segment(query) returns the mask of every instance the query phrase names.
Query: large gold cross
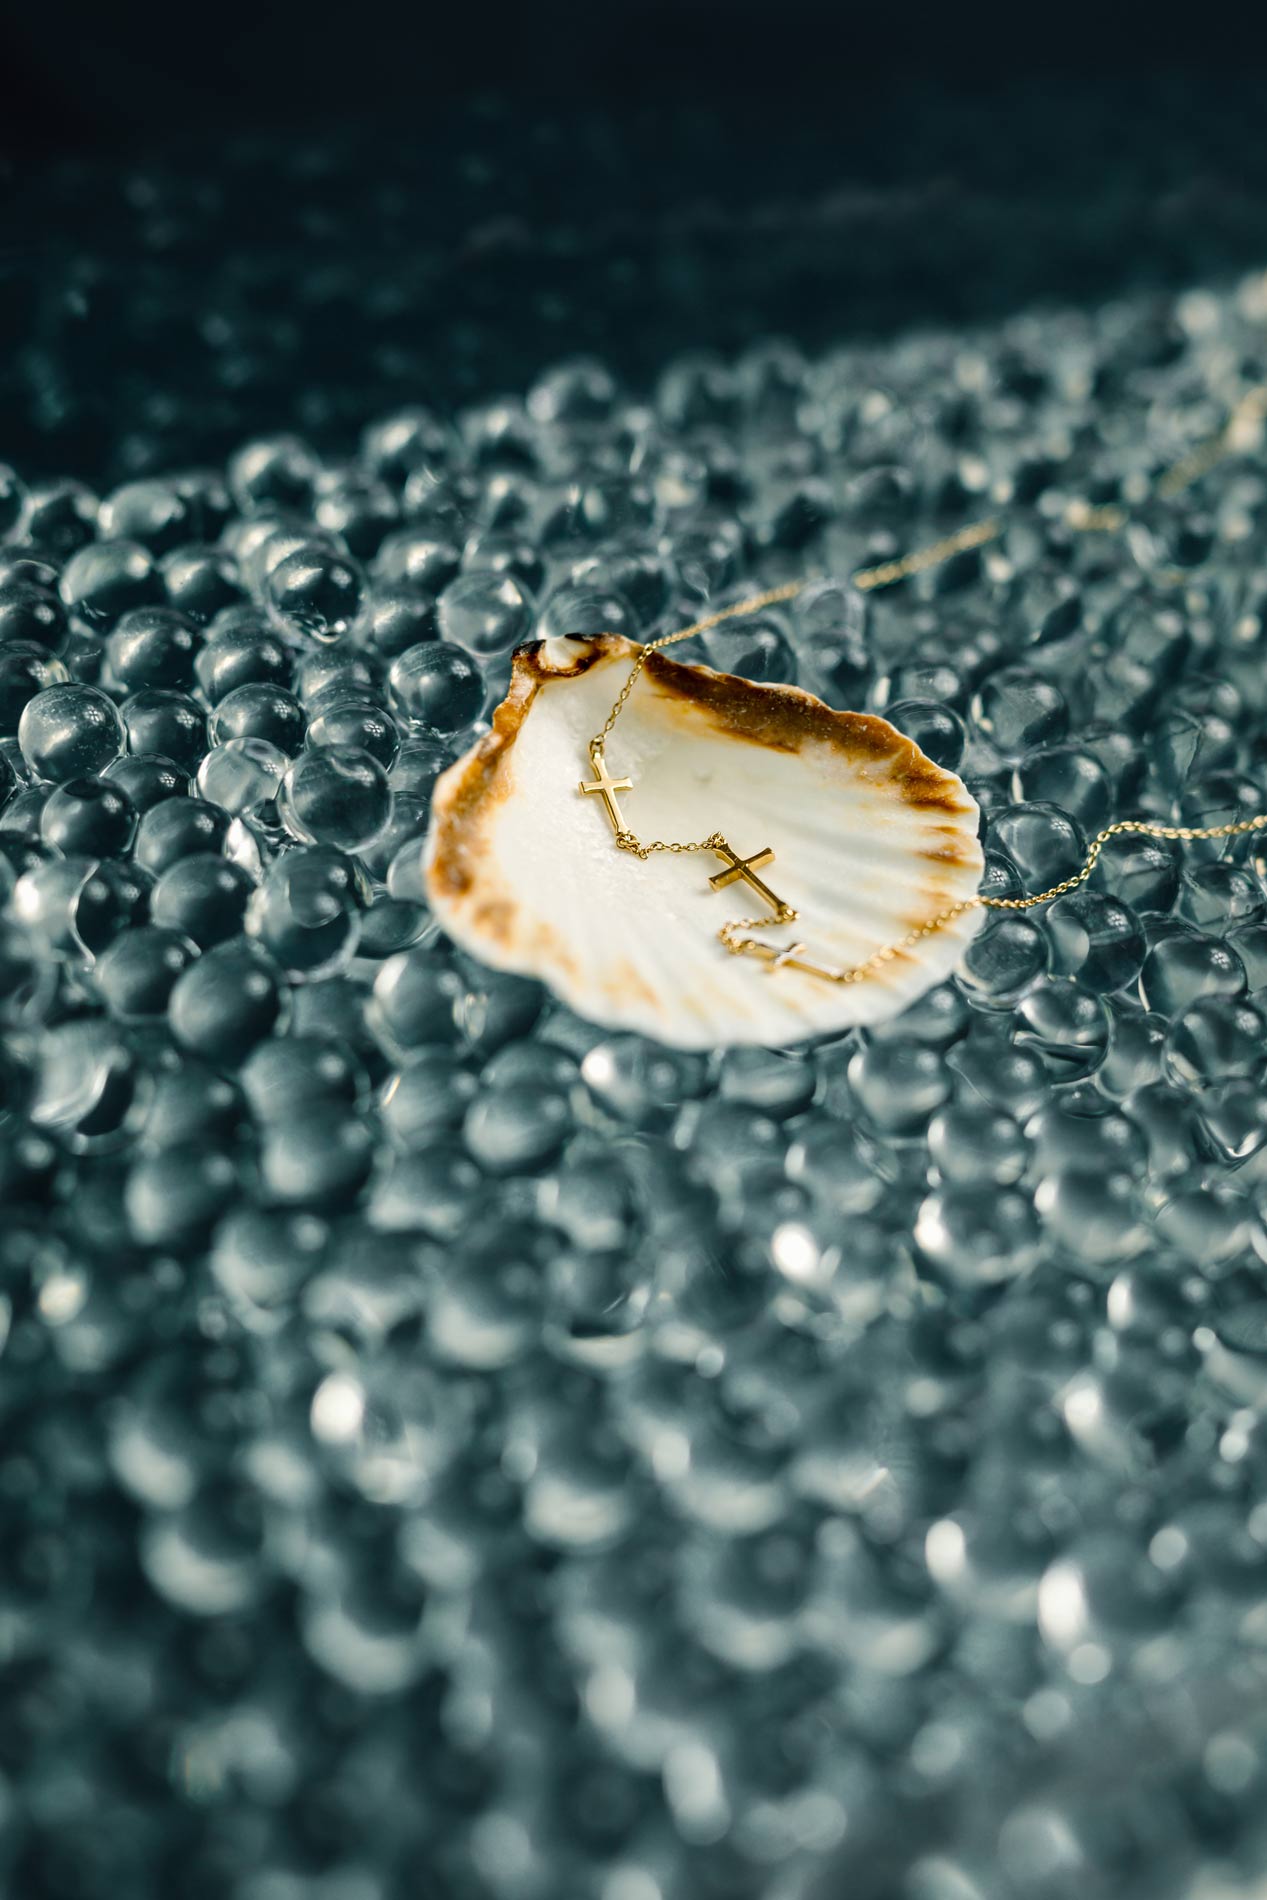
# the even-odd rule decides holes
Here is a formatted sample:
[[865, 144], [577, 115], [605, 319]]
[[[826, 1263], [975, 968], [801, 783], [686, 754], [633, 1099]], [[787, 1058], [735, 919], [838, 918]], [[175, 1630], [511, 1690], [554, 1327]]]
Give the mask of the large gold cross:
[[596, 777], [593, 782], [581, 781], [577, 787], [581, 794], [601, 797], [614, 831], [618, 834], [625, 830], [624, 820], [614, 795], [616, 791], [632, 789], [633, 782], [628, 776], [617, 779], [610, 776], [607, 771], [602, 746], [592, 745], [590, 749], [591, 765]]
[[710, 877], [709, 881], [712, 889], [721, 890], [740, 879], [766, 901], [779, 918], [787, 917], [789, 907], [771, 891], [755, 873], [754, 867], [761, 866], [773, 861], [775, 854], [771, 848], [764, 848], [744, 859], [723, 840], [712, 848], [715, 854], [723, 859], [728, 868]]

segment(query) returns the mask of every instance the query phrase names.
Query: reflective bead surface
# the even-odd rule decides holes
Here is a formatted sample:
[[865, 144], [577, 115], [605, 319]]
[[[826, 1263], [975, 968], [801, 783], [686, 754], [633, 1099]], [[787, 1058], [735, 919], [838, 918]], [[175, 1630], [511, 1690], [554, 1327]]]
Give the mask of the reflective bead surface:
[[[644, 136], [684, 185], [671, 201], [600, 100], [565, 101], [576, 48], [553, 46], [560, 99], [522, 100], [440, 101], [434, 61], [406, 74], [426, 166], [389, 109], [354, 136], [305, 81], [349, 66], [371, 23], [283, 56], [267, 19], [243, 39], [214, 11], [198, 22], [206, 72], [269, 85], [280, 132], [164, 158], [158, 67], [130, 102], [147, 131], [117, 170], [97, 148], [114, 81], [100, 72], [88, 150], [24, 166], [4, 237], [7, 464], [0, 485], [0, 1892], [20, 1900], [1215, 1900], [1253, 1900], [1267, 1881], [1267, 848], [1262, 837], [1112, 836], [1090, 875], [1049, 904], [991, 911], [950, 974], [901, 1011], [798, 1046], [676, 1049], [575, 1016], [540, 983], [449, 942], [428, 902], [427, 840], [439, 778], [467, 755], [496, 775], [513, 650], [525, 641], [654, 640], [767, 588], [799, 593], [702, 633], [674, 658], [764, 682], [793, 721], [809, 693], [853, 714], [864, 774], [883, 719], [961, 777], [980, 809], [984, 896], [1015, 902], [1080, 873], [1091, 839], [1121, 818], [1176, 832], [1250, 819], [1267, 794], [1267, 483], [1261, 463], [1267, 303], [1244, 34], [1220, 65], [1216, 142], [1197, 138], [1200, 74], [1159, 92], [1147, 148], [1172, 182], [1154, 193], [1128, 101], [1009, 84], [933, 167], [934, 86], [889, 141], [872, 136], [882, 87], [868, 61], [830, 138], [798, 87], [792, 139], [771, 91], [731, 148], [709, 94], [739, 28], [720, 14], [685, 117], [662, 86]], [[630, 890], [629, 930], [692, 926], [727, 996], [810, 977], [725, 956], [713, 933], [750, 906], [707, 891], [702, 857], [605, 858], [569, 910], [563, 821], [616, 687], [538, 772], [561, 817], [531, 838], [564, 956]], [[829, 764], [808, 745], [797, 761], [824, 878], [841, 823]], [[858, 902], [917, 919], [876, 820]], [[609, 751], [633, 823], [669, 753], [625, 746]], [[796, 840], [762, 824], [742, 847], [772, 849], [816, 943]], [[814, 33], [792, 35], [802, 61], [833, 69]]]

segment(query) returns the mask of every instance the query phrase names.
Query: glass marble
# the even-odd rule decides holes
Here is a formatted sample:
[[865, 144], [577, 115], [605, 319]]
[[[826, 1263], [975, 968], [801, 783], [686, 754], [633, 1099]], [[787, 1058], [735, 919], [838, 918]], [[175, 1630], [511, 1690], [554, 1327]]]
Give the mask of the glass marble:
[[436, 1138], [452, 1132], [463, 1121], [466, 1109], [477, 1088], [477, 1079], [457, 1053], [443, 1047], [421, 1051], [405, 1069], [394, 1072], [383, 1086], [381, 1097], [382, 1122], [391, 1139], [402, 1147], [423, 1150]]
[[462, 563], [463, 573], [488, 572], [511, 574], [531, 595], [539, 592], [545, 579], [545, 563], [531, 539], [509, 531], [485, 530], [472, 535], [463, 546]]
[[449, 461], [455, 446], [451, 431], [442, 418], [429, 409], [416, 405], [400, 409], [366, 426], [361, 436], [361, 452], [366, 465], [385, 481], [399, 485], [416, 470], [437, 471]]
[[374, 698], [381, 692], [383, 669], [375, 656], [344, 647], [318, 647], [301, 654], [293, 670], [293, 682], [296, 693], [307, 710], [313, 711], [334, 698], [353, 693]]
[[29, 586], [45, 592], [55, 592], [60, 571], [60, 564], [54, 560], [42, 558], [34, 550], [17, 548], [0, 557], [0, 584], [7, 589], [10, 585]]
[[1000, 811], [992, 816], [988, 833], [989, 845], [1003, 853], [1015, 866], [1026, 889], [1040, 892], [1076, 873], [1085, 858], [1085, 834], [1070, 815], [1055, 806], [1034, 802]]
[[0, 832], [16, 847], [42, 847], [34, 853], [42, 862], [49, 854], [39, 837], [43, 810], [52, 789], [47, 784], [31, 785], [25, 778], [19, 779], [10, 766], [10, 793], [0, 814]]
[[147, 1248], [188, 1245], [204, 1238], [211, 1232], [236, 1179], [231, 1156], [201, 1144], [169, 1148], [136, 1161], [125, 1183], [124, 1201], [130, 1233], [136, 1245]]
[[151, 479], [124, 483], [104, 498], [98, 511], [98, 532], [107, 540], [125, 539], [140, 543], [153, 553], [166, 551], [186, 537], [193, 511], [189, 500], [174, 483]]
[[973, 699], [971, 715], [976, 726], [1005, 757], [1018, 758], [1041, 746], [1051, 745], [1063, 738], [1068, 724], [1068, 708], [1059, 689], [1042, 676], [1020, 667], [1001, 671]]
[[478, 717], [484, 706], [485, 686], [477, 664], [463, 649], [437, 641], [414, 644], [395, 659], [388, 674], [392, 701], [402, 717], [424, 731], [454, 733], [465, 729]]
[[365, 1077], [352, 1053], [334, 1038], [292, 1034], [260, 1044], [243, 1065], [238, 1079], [254, 1116], [262, 1123], [284, 1123], [292, 1117], [299, 1106], [310, 1106], [315, 1102], [355, 1105], [365, 1094]]
[[250, 609], [217, 616], [195, 657], [194, 668], [200, 689], [213, 709], [239, 687], [257, 684], [282, 684], [290, 679], [291, 663], [284, 645], [267, 623]]
[[125, 1043], [101, 1020], [82, 1020], [61, 1024], [46, 1035], [29, 1105], [30, 1120], [36, 1127], [52, 1130], [79, 1152], [115, 1147], [127, 1136], [129, 1120], [136, 1120], [138, 1075]]
[[464, 1140], [474, 1159], [489, 1173], [529, 1171], [538, 1168], [556, 1153], [570, 1128], [570, 1117], [566, 1096], [549, 1091], [522, 1086], [501, 1088], [496, 1095], [473, 1101], [464, 1120]]
[[70, 856], [111, 857], [123, 854], [131, 844], [138, 822], [138, 812], [124, 789], [110, 779], [85, 777], [68, 781], [57, 787], [43, 804], [40, 821], [41, 839], [52, 849]]
[[451, 581], [438, 598], [438, 623], [442, 638], [477, 655], [490, 655], [508, 651], [527, 637], [533, 620], [533, 602], [526, 589], [512, 573], [480, 572], [464, 574]]
[[136, 862], [158, 876], [185, 856], [219, 850], [223, 847], [229, 828], [229, 819], [214, 803], [180, 794], [156, 800], [142, 816], [136, 832], [135, 854]]
[[375, 1157], [375, 1126], [367, 1116], [349, 1116], [338, 1106], [325, 1106], [310, 1100], [282, 1119], [269, 1124], [260, 1159], [261, 1183], [266, 1199], [275, 1205], [330, 1210], [353, 1207], [372, 1170]]
[[177, 547], [160, 562], [164, 589], [168, 603], [195, 627], [206, 627], [222, 612], [241, 601], [243, 593], [235, 561], [224, 551], [212, 546], [190, 544]]
[[94, 966], [94, 981], [109, 1013], [123, 1022], [164, 1018], [173, 986], [197, 954], [197, 946], [178, 931], [156, 922], [128, 932], [108, 947]]
[[1072, 744], [1037, 748], [1020, 761], [1012, 774], [1012, 793], [1020, 803], [1036, 802], [1055, 805], [1088, 832], [1099, 831], [1112, 816], [1115, 802], [1113, 788], [1107, 769], [1090, 749]]
[[354, 477], [335, 486], [322, 483], [314, 511], [315, 522], [326, 532], [339, 538], [354, 557], [362, 560], [373, 556], [385, 535], [398, 521], [400, 512], [397, 498], [388, 484]]
[[0, 738], [11, 738], [18, 733], [21, 717], [28, 703], [45, 689], [68, 681], [67, 669], [60, 661], [50, 656], [45, 648], [28, 641], [0, 647]]
[[157, 1152], [199, 1141], [218, 1143], [228, 1148], [240, 1133], [245, 1117], [244, 1104], [237, 1086], [208, 1062], [188, 1057], [162, 1068], [155, 1079], [154, 1091], [140, 1143], [141, 1152]]
[[66, 609], [56, 595], [46, 588], [27, 580], [16, 578], [0, 585], [0, 649], [15, 643], [30, 643], [56, 655], [63, 650], [68, 640], [69, 624]]
[[197, 772], [197, 788], [202, 801], [237, 817], [264, 817], [275, 804], [289, 761], [285, 753], [265, 739], [244, 736], [213, 745], [204, 755]]
[[401, 744], [398, 729], [387, 711], [369, 698], [337, 697], [325, 700], [309, 721], [307, 741], [313, 747], [340, 746], [367, 751], [389, 772]]
[[1048, 939], [1041, 925], [1026, 915], [1001, 913], [997, 919], [990, 920], [968, 949], [954, 981], [964, 994], [982, 1007], [996, 1006], [1007, 1010], [1049, 969], [1051, 953]]
[[401, 587], [375, 587], [368, 592], [353, 632], [357, 644], [366, 650], [390, 660], [417, 644], [434, 639], [437, 631], [436, 608], [432, 596]]
[[464, 989], [458, 973], [433, 952], [420, 947], [398, 954], [383, 965], [374, 980], [372, 1000], [367, 1015], [372, 1029], [389, 1048], [407, 1050], [431, 1044], [442, 1044], [456, 1040], [455, 1006]]
[[270, 570], [265, 586], [265, 597], [272, 613], [288, 633], [324, 642], [339, 640], [348, 630], [360, 609], [363, 582], [354, 562], [319, 543], [294, 549]]
[[117, 708], [106, 695], [89, 686], [69, 683], [49, 685], [27, 700], [16, 729], [23, 758], [36, 778], [62, 783], [75, 778], [100, 775], [124, 750], [125, 727]]
[[105, 860], [96, 863], [82, 888], [75, 917], [75, 927], [89, 955], [96, 957], [118, 937], [147, 920], [153, 880], [144, 869], [120, 860]]
[[1107, 994], [1127, 988], [1138, 976], [1148, 948], [1142, 923], [1128, 906], [1096, 889], [1085, 887], [1055, 901], [1044, 914], [1044, 925], [1052, 950], [1052, 970], [1079, 978], [1090, 987]]
[[255, 886], [247, 871], [215, 852], [184, 855], [160, 875], [151, 894], [150, 911], [153, 922], [186, 938], [202, 950], [240, 934], [248, 902]]
[[112, 683], [125, 694], [149, 687], [184, 687], [192, 683], [197, 642], [192, 623], [171, 608], [154, 607], [129, 610], [120, 617], [106, 640], [106, 654]]
[[298, 839], [354, 851], [375, 839], [390, 819], [392, 795], [384, 769], [368, 751], [355, 747], [338, 745], [313, 748], [303, 753], [290, 767], [283, 782], [280, 809], [288, 830]]
[[117, 785], [140, 813], [144, 813], [167, 798], [178, 798], [188, 790], [188, 777], [171, 758], [163, 758], [159, 752], [129, 752], [125, 758], [117, 758], [103, 773], [110, 785]]
[[630, 638], [638, 638], [638, 621], [633, 608], [616, 593], [594, 589], [582, 583], [562, 586], [552, 592], [544, 601], [537, 617], [535, 632], [538, 639], [565, 638], [571, 636], [623, 635]]
[[145, 873], [128, 866], [81, 857], [57, 856], [36, 864], [16, 880], [11, 901], [13, 911], [46, 955], [75, 961], [91, 959], [131, 925], [145, 920], [151, 883]]
[[72, 555], [61, 575], [60, 588], [61, 599], [70, 613], [98, 630], [114, 622], [122, 613], [162, 599], [161, 581], [150, 552], [136, 542], [104, 540], [87, 545]]
[[886, 716], [897, 729], [913, 740], [928, 757], [947, 770], [956, 770], [962, 759], [967, 740], [967, 734], [962, 721], [952, 709], [935, 701], [923, 700], [900, 700], [887, 708]]
[[70, 478], [30, 484], [21, 519], [26, 540], [34, 548], [51, 556], [66, 556], [90, 541], [95, 533], [99, 501], [91, 488]]
[[11, 911], [43, 956], [64, 958], [83, 956], [86, 947], [79, 931], [79, 911], [85, 886], [96, 868], [91, 858], [61, 856], [35, 864], [18, 878], [12, 889]]
[[240, 940], [232, 940], [209, 951], [180, 975], [172, 991], [168, 1014], [172, 1034], [183, 1049], [220, 1067], [233, 1067], [284, 1020], [286, 1013], [286, 992], [283, 978], [275, 962], [263, 951]]
[[130, 694], [122, 703], [119, 712], [126, 733], [128, 750], [133, 753], [158, 754], [171, 759], [192, 777], [196, 771], [206, 746], [206, 719], [202, 707], [188, 694], [169, 689], [148, 688]]
[[328, 846], [316, 844], [284, 851], [270, 867], [251, 906], [247, 927], [296, 981], [327, 976], [347, 966], [355, 953], [360, 932], [359, 891], [353, 862]]
[[1235, 951], [1222, 939], [1176, 923], [1158, 934], [1149, 949], [1140, 976], [1140, 997], [1146, 1007], [1174, 1015], [1204, 997], [1238, 998], [1246, 987], [1245, 969]]
[[220, 745], [234, 740], [249, 739], [261, 740], [290, 757], [298, 752], [303, 743], [307, 724], [303, 709], [295, 695], [285, 688], [267, 681], [252, 681], [235, 687], [218, 700], [209, 722], [209, 734], [213, 744]]
[[306, 1282], [318, 1273], [326, 1256], [329, 1234], [328, 1226], [315, 1216], [258, 1209], [231, 1210], [217, 1223], [208, 1263], [217, 1285], [237, 1312], [249, 1321], [287, 1312]]
[[394, 590], [402, 587], [434, 597], [459, 573], [461, 559], [460, 545], [425, 526], [403, 529], [388, 536], [380, 547], [373, 564], [375, 580]]
[[320, 470], [320, 464], [311, 449], [297, 437], [288, 434], [247, 442], [231, 456], [227, 470], [228, 483], [235, 500], [244, 511], [261, 505], [302, 506], [310, 501]]

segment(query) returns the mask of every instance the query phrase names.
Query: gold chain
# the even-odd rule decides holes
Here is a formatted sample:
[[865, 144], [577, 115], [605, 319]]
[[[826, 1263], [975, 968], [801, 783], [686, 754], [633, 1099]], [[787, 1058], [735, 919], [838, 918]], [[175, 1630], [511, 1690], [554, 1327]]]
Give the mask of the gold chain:
[[[1141, 820], [1122, 820], [1104, 828], [1091, 840], [1080, 871], [1043, 892], [1015, 898], [994, 898], [979, 894], [957, 902], [892, 944], [883, 947], [863, 962], [843, 971], [816, 969], [816, 973], [841, 985], [861, 981], [961, 916], [979, 908], [1022, 912], [1045, 905], [1081, 886], [1091, 876], [1105, 844], [1116, 836], [1131, 834], [1166, 840], [1203, 841], [1244, 835], [1267, 827], [1267, 811], [1250, 818], [1219, 826], [1201, 827], [1168, 826]], [[717, 935], [731, 954], [754, 956], [771, 962], [770, 947], [754, 939], [739, 938], [738, 932], [772, 922], [792, 919], [744, 919], [722, 925]]]
[[856, 571], [852, 578], [855, 586], [865, 592], [885, 587], [942, 564], [959, 552], [985, 545], [999, 537], [1003, 530], [1003, 522], [998, 516], [993, 516], [967, 526], [940, 540], [897, 559], [866, 569]]
[[[1010, 898], [975, 895], [954, 904], [855, 966], [842, 970], [814, 963], [799, 944], [785, 950], [740, 932], [797, 921], [797, 912], [767, 891], [774, 915], [728, 921], [716, 933], [728, 953], [755, 957], [772, 966], [790, 965], [837, 984], [859, 983], [962, 916], [979, 908], [1020, 912], [1043, 906], [1077, 889], [1089, 879], [1107, 842], [1127, 834], [1171, 841], [1193, 842], [1232, 838], [1267, 828], [1267, 811], [1239, 821], [1208, 827], [1166, 825], [1143, 820], [1120, 820], [1100, 830], [1090, 842], [1081, 869], [1043, 892]], [[737, 618], [795, 599], [810, 583], [799, 579], [752, 596], [641, 647], [603, 725], [588, 746], [598, 785], [581, 787], [585, 791], [627, 787], [629, 782], [606, 780], [604, 748], [650, 656]], [[1212, 470], [1222, 459], [1251, 445], [1251, 433], [1267, 419], [1267, 384], [1255, 386], [1237, 403], [1222, 431], [1178, 460], [1157, 480], [1156, 494], [1170, 498]], [[1003, 534], [1005, 519], [995, 514], [903, 556], [853, 573], [852, 582], [861, 591], [875, 591], [934, 568], [961, 552], [989, 544]], [[607, 800], [618, 848], [644, 861], [655, 853], [714, 853], [737, 865], [742, 862], [719, 831], [699, 842], [643, 841], [619, 819], [613, 798]], [[1125, 526], [1130, 516], [1120, 505], [1096, 507], [1074, 501], [1066, 512], [1067, 525], [1081, 532], [1114, 532]]]
[[[795, 598], [808, 583], [798, 580], [767, 591], [705, 617], [685, 628], [644, 645], [636, 655], [629, 674], [602, 727], [589, 744], [591, 760], [600, 776], [605, 742], [615, 725], [647, 661], [654, 653], [703, 633], [733, 618], [744, 616]], [[644, 861], [655, 853], [683, 854], [727, 851], [729, 847], [723, 835], [716, 832], [700, 842], [641, 841], [632, 830], [620, 825], [615, 830], [616, 847]], [[794, 922], [797, 913], [781, 903], [775, 914], [775, 922]]]
[[648, 658], [654, 653], [707, 631], [733, 618], [748, 615], [795, 598], [809, 583], [804, 580], [797, 580], [766, 591], [720, 610], [674, 633], [663, 636], [643, 646], [635, 658], [632, 669], [603, 726], [591, 744], [601, 746], [612, 730]]

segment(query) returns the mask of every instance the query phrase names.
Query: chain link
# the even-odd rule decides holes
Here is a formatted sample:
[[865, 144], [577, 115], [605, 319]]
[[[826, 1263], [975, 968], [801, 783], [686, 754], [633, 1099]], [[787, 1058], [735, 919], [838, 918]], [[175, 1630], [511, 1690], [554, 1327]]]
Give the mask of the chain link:
[[[728, 953], [759, 958], [769, 965], [787, 963], [839, 984], [857, 984], [974, 909], [1025, 911], [1043, 906], [1081, 887], [1093, 874], [1105, 845], [1118, 836], [1133, 835], [1178, 842], [1209, 841], [1247, 835], [1267, 828], [1267, 811], [1245, 819], [1208, 827], [1170, 825], [1135, 819], [1120, 820], [1100, 830], [1089, 844], [1080, 870], [1041, 893], [1008, 898], [977, 894], [956, 903], [854, 966], [840, 970], [815, 964], [795, 946], [787, 951], [741, 932], [797, 921], [797, 912], [782, 903], [773, 917], [730, 920], [716, 933]], [[1246, 449], [1267, 418], [1267, 384], [1253, 386], [1235, 405], [1222, 431], [1178, 460], [1156, 481], [1156, 494], [1170, 498], [1206, 474], [1227, 456]], [[590, 743], [591, 757], [597, 761], [651, 655], [736, 619], [794, 599], [811, 583], [799, 579], [768, 590], [720, 610], [641, 647], [601, 729]], [[883, 588], [935, 567], [963, 551], [988, 544], [1003, 534], [1005, 519], [993, 515], [893, 560], [855, 571], [852, 583], [864, 592]], [[730, 852], [731, 848], [720, 831], [699, 842], [643, 841], [628, 827], [615, 833], [615, 847], [644, 861], [656, 853], [682, 854]], [[1128, 524], [1128, 511], [1115, 505], [1096, 508], [1073, 501], [1065, 516], [1070, 526], [1083, 532], [1114, 532]]]
[[854, 585], [864, 592], [885, 587], [940, 565], [958, 553], [990, 543], [1001, 535], [1004, 525], [1000, 517], [989, 517], [978, 522], [969, 524], [955, 533], [900, 558], [871, 567], [857, 570], [852, 577]]
[[1090, 841], [1083, 866], [1077, 873], [1041, 893], [1015, 898], [994, 898], [982, 896], [979, 901], [986, 908], [1022, 911], [1046, 904], [1082, 885], [1092, 874], [1105, 844], [1116, 837], [1129, 834], [1170, 841], [1191, 842], [1215, 840], [1245, 835], [1267, 827], [1267, 811], [1245, 819], [1218, 826], [1201, 827], [1166, 825], [1144, 820], [1121, 820], [1103, 829]]
[[655, 853], [684, 854], [719, 850], [727, 847], [727, 842], [721, 833], [711, 834], [709, 838], [698, 843], [654, 841], [642, 842], [631, 830], [623, 829], [616, 832], [615, 841], [617, 848], [633, 855], [644, 861]]

